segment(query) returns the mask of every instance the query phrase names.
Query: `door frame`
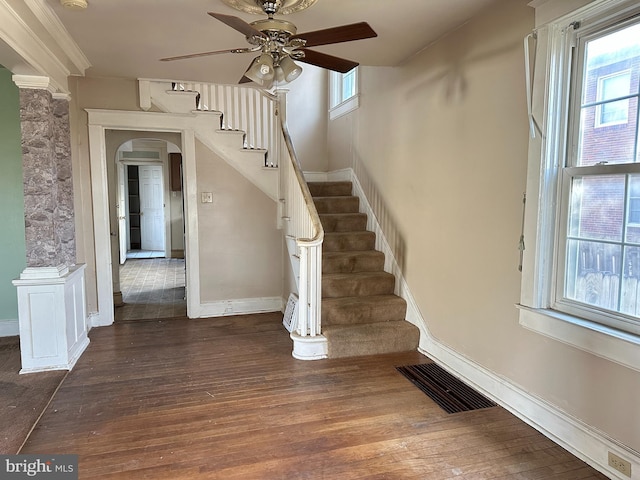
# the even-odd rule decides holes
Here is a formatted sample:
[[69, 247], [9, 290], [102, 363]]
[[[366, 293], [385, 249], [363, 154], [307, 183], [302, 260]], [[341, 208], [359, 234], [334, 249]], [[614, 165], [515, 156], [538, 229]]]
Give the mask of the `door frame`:
[[187, 317], [192, 318], [199, 316], [200, 301], [198, 219], [197, 212], [197, 185], [196, 168], [194, 118], [178, 114], [90, 109], [85, 109], [88, 115], [89, 149], [91, 176], [95, 256], [98, 311], [92, 315], [92, 326], [104, 326], [113, 324], [114, 318], [111, 240], [106, 149], [106, 130], [122, 130], [179, 133], [181, 137], [181, 147], [183, 158], [183, 181], [185, 236], [185, 258], [188, 289], [186, 294], [187, 298]]

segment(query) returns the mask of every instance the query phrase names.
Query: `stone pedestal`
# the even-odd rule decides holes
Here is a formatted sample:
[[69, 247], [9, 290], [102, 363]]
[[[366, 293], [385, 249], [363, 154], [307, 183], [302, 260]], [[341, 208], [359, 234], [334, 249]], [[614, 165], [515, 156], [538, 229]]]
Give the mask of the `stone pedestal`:
[[13, 284], [17, 287], [20, 324], [20, 342], [22, 362], [21, 373], [27, 373], [51, 370], [71, 370], [74, 365], [89, 343], [86, 315], [85, 287], [84, 274], [85, 265], [77, 265], [69, 268], [65, 266], [55, 267], [27, 267]]

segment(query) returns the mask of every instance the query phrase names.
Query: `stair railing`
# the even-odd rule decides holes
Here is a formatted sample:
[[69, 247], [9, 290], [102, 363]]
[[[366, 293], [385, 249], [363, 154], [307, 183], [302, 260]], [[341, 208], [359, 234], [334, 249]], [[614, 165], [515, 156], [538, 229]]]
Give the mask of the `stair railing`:
[[280, 172], [281, 176], [281, 199], [286, 220], [285, 234], [295, 239], [299, 257], [298, 300], [298, 318], [295, 333], [301, 337], [315, 337], [321, 335], [321, 286], [322, 264], [322, 247], [324, 232], [321, 222], [298, 160], [288, 129], [286, 119], [286, 101], [284, 92], [279, 92], [279, 109], [278, 114], [284, 147], [281, 152]]
[[277, 97], [265, 90], [247, 86], [214, 84], [198, 82], [171, 81], [171, 91], [197, 92], [194, 109], [201, 111], [217, 111], [222, 113], [221, 130], [233, 130], [245, 132], [245, 149], [264, 149], [267, 153], [265, 163], [265, 167], [277, 167], [279, 136], [276, 114]]

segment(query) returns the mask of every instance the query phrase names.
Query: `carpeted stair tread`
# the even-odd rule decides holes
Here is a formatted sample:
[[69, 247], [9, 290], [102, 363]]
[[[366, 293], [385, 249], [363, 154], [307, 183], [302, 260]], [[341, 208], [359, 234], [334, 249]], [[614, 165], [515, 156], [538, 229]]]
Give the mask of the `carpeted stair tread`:
[[362, 251], [375, 249], [375, 233], [368, 231], [360, 231], [358, 232], [337, 232], [325, 233], [323, 244], [323, 251], [329, 252], [344, 251]]
[[347, 297], [325, 298], [322, 302], [322, 317], [321, 321], [323, 326], [374, 323], [405, 320], [406, 310], [406, 301], [400, 297], [395, 295], [376, 295], [372, 296], [363, 296]]
[[308, 185], [310, 192], [312, 196], [350, 196], [352, 193], [352, 183], [348, 181], [335, 181], [333, 182], [309, 182]]
[[319, 215], [325, 233], [332, 232], [344, 232], [361, 231], [366, 230], [367, 220], [367, 215], [363, 213], [339, 213], [337, 214], [329, 213]]
[[379, 271], [383, 270], [385, 258], [382, 252], [374, 250], [367, 250], [365, 251], [328, 251], [323, 252], [322, 267], [324, 274], [335, 273], [343, 273], [366, 272]]
[[406, 321], [396, 321], [349, 325], [332, 325], [322, 329], [328, 341], [328, 358], [334, 358], [391, 353], [415, 350], [419, 342], [419, 328]]
[[393, 294], [395, 285], [395, 279], [394, 275], [384, 272], [360, 272], [356, 273], [322, 274], [322, 297], [326, 298], [375, 295]]
[[313, 197], [314, 203], [319, 214], [332, 213], [359, 213], [359, 198], [355, 196], [326, 196], [324, 197]]

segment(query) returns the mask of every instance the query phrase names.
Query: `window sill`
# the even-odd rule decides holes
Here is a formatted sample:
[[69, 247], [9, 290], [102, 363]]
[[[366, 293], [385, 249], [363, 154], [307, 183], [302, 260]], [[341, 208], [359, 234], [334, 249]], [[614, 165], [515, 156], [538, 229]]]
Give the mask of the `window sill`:
[[551, 310], [530, 308], [522, 305], [517, 305], [520, 311], [519, 321], [522, 326], [530, 330], [629, 368], [640, 372], [640, 336], [635, 335], [624, 332], [590, 321]]
[[355, 110], [359, 107], [359, 95], [356, 95], [329, 109], [329, 116], [330, 120], [333, 120], [349, 113]]

